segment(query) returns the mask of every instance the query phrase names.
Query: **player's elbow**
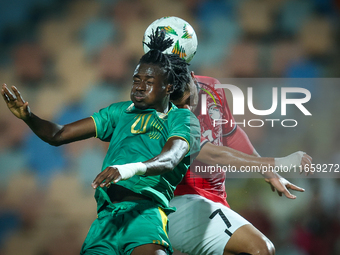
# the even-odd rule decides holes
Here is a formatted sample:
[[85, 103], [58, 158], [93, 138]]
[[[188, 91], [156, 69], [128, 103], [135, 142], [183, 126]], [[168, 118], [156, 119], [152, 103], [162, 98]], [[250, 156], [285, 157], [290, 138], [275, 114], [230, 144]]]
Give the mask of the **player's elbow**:
[[63, 143], [56, 141], [49, 141], [48, 144], [52, 146], [57, 147], [63, 144]]
[[63, 139], [63, 136], [58, 131], [58, 133], [50, 137], [45, 141], [52, 146], [53, 146], [57, 147], [62, 145], [66, 143], [65, 139]]
[[171, 159], [167, 160], [165, 163], [164, 161], [163, 168], [163, 172], [169, 172], [173, 170], [177, 165], [178, 163], [173, 160], [174, 159]]
[[162, 164], [162, 172], [164, 173], [173, 171], [177, 165], [178, 165], [182, 158], [172, 157], [168, 157], [168, 158], [161, 160], [163, 161]]
[[64, 143], [61, 139], [55, 138], [51, 138], [53, 139], [50, 139], [46, 141], [49, 145], [57, 147], [63, 145]]

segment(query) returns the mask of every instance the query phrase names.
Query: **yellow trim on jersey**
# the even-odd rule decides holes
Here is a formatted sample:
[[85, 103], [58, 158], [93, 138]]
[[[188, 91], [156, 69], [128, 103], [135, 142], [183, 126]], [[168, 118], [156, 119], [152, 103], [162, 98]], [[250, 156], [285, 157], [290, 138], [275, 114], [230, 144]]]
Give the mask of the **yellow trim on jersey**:
[[166, 241], [162, 240], [163, 241], [157, 240], [153, 240], [154, 245], [155, 244], [158, 244], [166, 247], [167, 249], [169, 246], [169, 245]]
[[157, 111], [157, 115], [160, 119], [164, 119], [173, 108], [172, 105], [171, 107], [166, 113], [162, 113]]
[[169, 113], [173, 108], [172, 105], [171, 107], [166, 114], [168, 115]]
[[166, 229], [168, 219], [167, 216], [162, 209], [163, 208], [158, 207], [159, 212], [160, 212], [162, 223], [162, 227], [164, 231], [168, 238], [168, 235]]
[[166, 140], [168, 140], [173, 137], [178, 137], [183, 139], [188, 145], [188, 152], [190, 149], [190, 143], [187, 141], [188, 140], [183, 137], [178, 135], [174, 135], [170, 137]]
[[95, 120], [93, 116], [89, 116], [93, 119], [95, 126], [95, 131], [96, 133], [95, 138], [99, 137], [98, 136], [97, 130], [97, 126]]

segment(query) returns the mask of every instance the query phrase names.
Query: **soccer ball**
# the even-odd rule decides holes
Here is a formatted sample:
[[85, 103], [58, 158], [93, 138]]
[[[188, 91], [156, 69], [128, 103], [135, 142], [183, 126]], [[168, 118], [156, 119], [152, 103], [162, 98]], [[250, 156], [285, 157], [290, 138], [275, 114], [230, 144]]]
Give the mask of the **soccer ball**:
[[[174, 42], [173, 42], [172, 46], [167, 49], [162, 53], [171, 54], [177, 54], [182, 58], [186, 60], [186, 62], [190, 62], [194, 55], [195, 55], [198, 43], [196, 34], [194, 30], [190, 24], [181, 18], [171, 16], [169, 17], [164, 17], [156, 20], [148, 26], [144, 34], [143, 42], [147, 43], [151, 42], [150, 41], [149, 35], [151, 35], [153, 31], [156, 31], [157, 27], [166, 34], [166, 38], [172, 38]], [[144, 52], [146, 53], [150, 50], [148, 46], [143, 43]]]

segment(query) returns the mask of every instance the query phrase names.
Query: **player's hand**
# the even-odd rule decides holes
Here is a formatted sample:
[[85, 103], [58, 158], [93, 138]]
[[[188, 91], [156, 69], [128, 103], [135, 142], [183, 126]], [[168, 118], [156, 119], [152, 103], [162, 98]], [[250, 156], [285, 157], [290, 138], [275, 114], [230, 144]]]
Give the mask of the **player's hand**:
[[118, 168], [114, 167], [107, 167], [106, 169], [99, 174], [97, 176], [94, 180], [92, 184], [92, 186], [95, 190], [98, 186], [103, 187], [110, 187], [111, 183], [116, 183], [122, 179], [122, 177], [118, 170]]
[[287, 198], [291, 199], [295, 199], [297, 197], [296, 196], [290, 193], [289, 190], [289, 189], [301, 192], [302, 192], [306, 191], [304, 189], [293, 184], [289, 182], [289, 181], [277, 174], [277, 176], [272, 178], [266, 178], [265, 181], [270, 184], [271, 188], [273, 192], [277, 191], [278, 195], [281, 196], [282, 196], [283, 193]]
[[275, 166], [279, 167], [283, 167], [294, 168], [294, 169], [299, 171], [301, 175], [303, 172], [306, 176], [310, 173], [309, 168], [310, 170], [310, 165], [312, 162], [312, 157], [302, 151], [298, 151], [296, 152], [291, 154], [285, 157], [277, 158], [275, 158]]
[[2, 87], [1, 93], [8, 107], [13, 114], [20, 119], [25, 120], [30, 117], [31, 112], [27, 102], [25, 102], [20, 93], [15, 86], [11, 86], [13, 93], [9, 90], [6, 84], [3, 84]]
[[312, 168], [310, 167], [312, 163], [312, 157], [309, 155], [305, 153], [302, 158], [301, 161], [301, 163], [300, 174], [305, 173], [306, 177], [310, 172], [310, 174], [314, 174], [315, 173], [308, 170]]

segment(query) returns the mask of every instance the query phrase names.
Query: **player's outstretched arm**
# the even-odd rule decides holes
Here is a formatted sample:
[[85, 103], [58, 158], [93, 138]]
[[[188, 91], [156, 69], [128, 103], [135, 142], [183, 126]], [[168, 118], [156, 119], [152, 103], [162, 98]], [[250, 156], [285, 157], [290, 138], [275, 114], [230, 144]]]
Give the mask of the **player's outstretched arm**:
[[[304, 166], [312, 163], [312, 158], [306, 153], [299, 151], [291, 154], [285, 157], [278, 158], [262, 157], [258, 157], [253, 155], [249, 155], [225, 146], [217, 146], [208, 142], [202, 147], [200, 152], [196, 159], [204, 163], [209, 165], [234, 166], [239, 169], [246, 166], [257, 166], [260, 172], [262, 166], [270, 166], [279, 168], [284, 167], [303, 166], [300, 168], [304, 169]], [[291, 183], [275, 172], [270, 172], [268, 171], [262, 175], [265, 177], [266, 182], [270, 184], [272, 190], [277, 192], [281, 197], [283, 193], [288, 198], [292, 199], [297, 198], [289, 192], [289, 189], [303, 192], [303, 189]]]
[[76, 122], [65, 125], [60, 125], [41, 119], [37, 116], [31, 112], [28, 102], [25, 102], [18, 89], [14, 86], [11, 87], [12, 91], [3, 83], [1, 91], [2, 96], [10, 111], [18, 118], [23, 120], [31, 129], [36, 135], [44, 141], [52, 145], [57, 146], [67, 143], [88, 138], [95, 136], [95, 126], [93, 121], [90, 117]]
[[234, 166], [239, 169], [243, 166], [256, 166], [260, 167], [262, 163], [262, 165], [274, 165], [275, 163], [274, 158], [257, 157], [253, 155], [249, 155], [226, 146], [217, 146], [209, 142], [207, 142], [202, 148], [196, 159], [208, 165], [215, 165], [217, 164], [223, 166]]
[[[206, 164], [211, 165], [234, 166], [239, 169], [245, 166], [256, 166], [260, 171], [262, 166], [270, 166], [279, 168], [286, 167], [290, 168], [296, 166], [304, 166], [312, 163], [312, 158], [307, 154], [303, 152], [299, 151], [291, 154], [285, 157], [276, 158], [266, 157], [258, 157], [253, 155], [249, 155], [226, 146], [217, 146], [209, 142], [202, 147], [196, 159]], [[264, 176], [267, 177], [272, 177], [270, 176]], [[300, 168], [303, 169], [303, 167]]]
[[122, 165], [117, 165], [108, 167], [98, 175], [93, 182], [92, 186], [95, 190], [98, 186], [105, 187], [103, 186], [110, 187], [111, 182], [116, 183], [121, 180], [128, 179], [135, 175], [144, 175], [148, 176], [155, 175], [160, 175], [173, 170], [185, 156], [189, 149], [189, 146], [186, 141], [179, 137], [171, 137], [165, 144], [160, 154], [149, 160], [144, 162], [133, 163]]

